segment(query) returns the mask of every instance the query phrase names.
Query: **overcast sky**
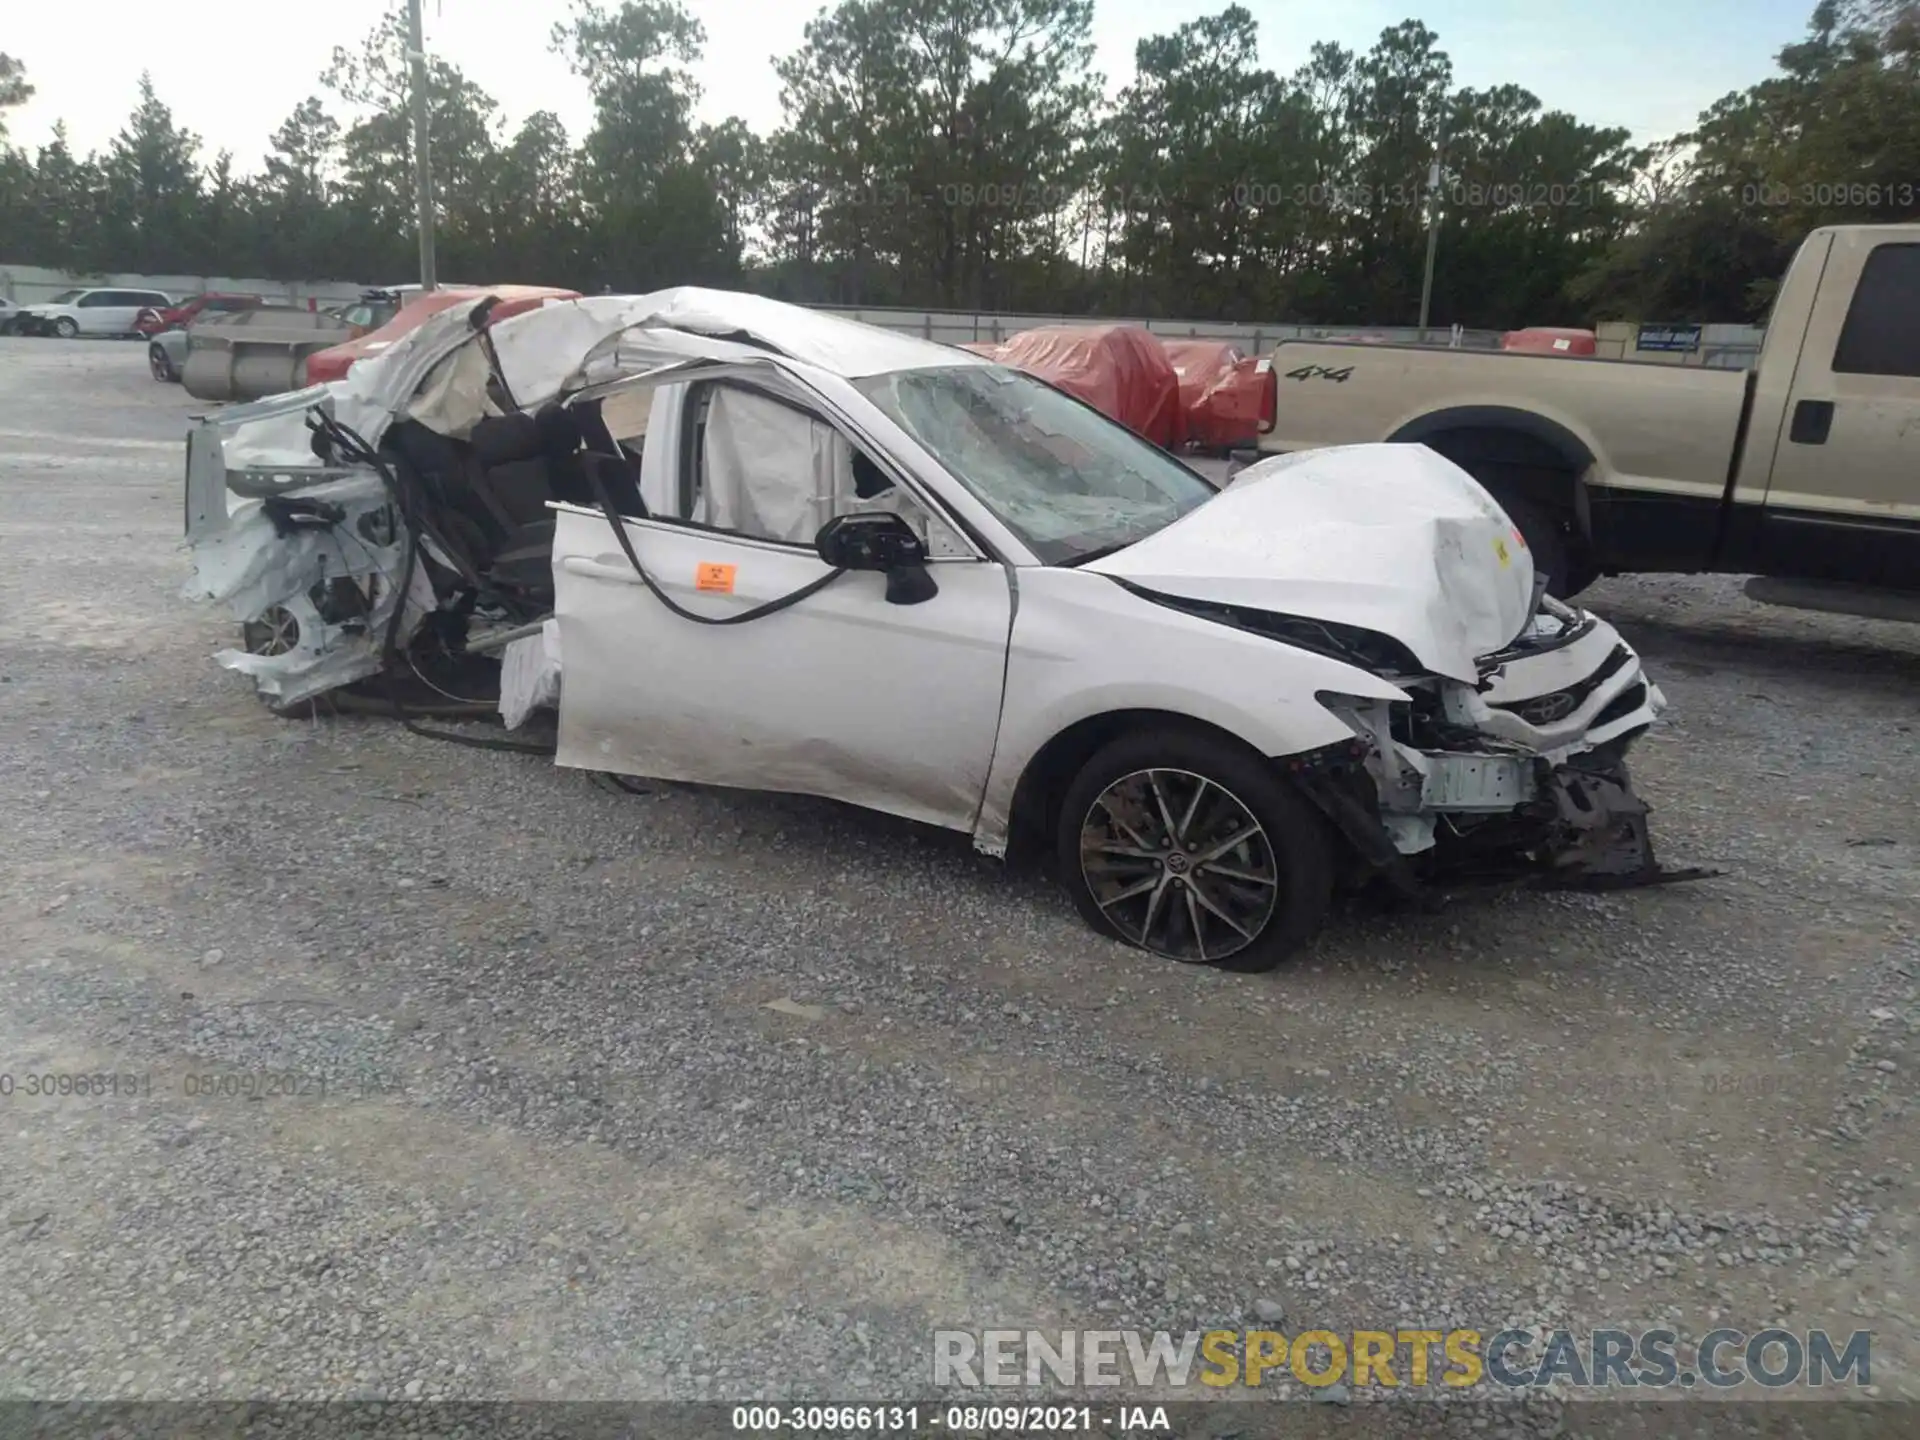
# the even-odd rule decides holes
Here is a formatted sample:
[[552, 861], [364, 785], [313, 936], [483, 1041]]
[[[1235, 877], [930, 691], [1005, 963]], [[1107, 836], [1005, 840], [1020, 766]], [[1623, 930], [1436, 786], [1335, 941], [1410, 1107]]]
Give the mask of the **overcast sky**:
[[[1512, 81], [1590, 122], [1627, 126], [1642, 141], [1687, 128], [1706, 104], [1767, 76], [1779, 47], [1803, 35], [1812, 0], [1244, 0], [1260, 22], [1264, 63], [1291, 72], [1321, 39], [1364, 50], [1383, 28], [1415, 15], [1435, 30], [1454, 61], [1456, 82], [1477, 87]], [[286, 8], [248, 0], [96, 0], [75, 10], [41, 0], [10, 0], [0, 45], [24, 62], [38, 93], [10, 122], [13, 142], [36, 147], [62, 119], [77, 150], [103, 149], [133, 106], [139, 72], [150, 70], [160, 97], [213, 150], [231, 148], [241, 169], [256, 169], [270, 133], [301, 98], [314, 91], [334, 45], [355, 45], [373, 26], [389, 0], [326, 0]], [[456, 64], [497, 99], [512, 123], [539, 108], [553, 109], [578, 137], [591, 117], [584, 87], [547, 48], [548, 31], [568, 10], [568, 0], [425, 0], [428, 48]], [[796, 48], [815, 6], [806, 0], [691, 0], [709, 35], [706, 56], [697, 73], [706, 120], [738, 114], [764, 134], [782, 118], [771, 60]], [[1095, 0], [1096, 62], [1114, 88], [1130, 74], [1135, 41], [1223, 8], [1228, 0]]]

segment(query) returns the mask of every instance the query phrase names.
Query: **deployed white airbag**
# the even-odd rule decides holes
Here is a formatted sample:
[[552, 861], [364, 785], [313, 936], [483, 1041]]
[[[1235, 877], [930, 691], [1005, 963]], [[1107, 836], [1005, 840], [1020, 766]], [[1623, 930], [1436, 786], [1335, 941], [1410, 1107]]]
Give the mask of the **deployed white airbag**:
[[711, 396], [705, 425], [701, 491], [692, 518], [700, 523], [758, 538], [800, 544], [809, 543], [832, 513], [835, 494], [850, 489], [851, 451], [843, 438], [831, 427], [786, 404], [738, 387], [716, 387]]
[[511, 642], [503, 649], [501, 661], [499, 711], [507, 728], [518, 729], [536, 710], [558, 707], [561, 683], [560, 641], [557, 622], [549, 618], [538, 633]]

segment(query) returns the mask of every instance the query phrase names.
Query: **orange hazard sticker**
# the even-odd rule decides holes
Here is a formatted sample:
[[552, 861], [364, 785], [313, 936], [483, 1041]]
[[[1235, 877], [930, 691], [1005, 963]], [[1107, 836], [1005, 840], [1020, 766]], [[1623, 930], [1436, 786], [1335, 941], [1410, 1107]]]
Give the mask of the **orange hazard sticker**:
[[695, 578], [696, 590], [730, 594], [734, 592], [736, 567], [731, 564], [705, 562], [697, 564]]
[[1512, 560], [1504, 538], [1497, 538], [1494, 543], [1494, 550], [1502, 567], [1508, 567]]

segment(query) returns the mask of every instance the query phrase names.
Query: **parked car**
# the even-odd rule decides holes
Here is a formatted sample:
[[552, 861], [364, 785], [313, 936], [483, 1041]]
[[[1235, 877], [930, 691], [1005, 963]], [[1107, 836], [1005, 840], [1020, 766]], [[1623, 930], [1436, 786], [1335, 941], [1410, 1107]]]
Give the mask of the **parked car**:
[[148, 361], [150, 373], [156, 381], [164, 383], [179, 383], [190, 344], [190, 330], [185, 327], [176, 327], [161, 332], [150, 339], [148, 345]]
[[1337, 885], [1382, 882], [1413, 895], [1459, 868], [1618, 886], [1661, 878], [1623, 756], [1665, 703], [1632, 649], [1606, 621], [1540, 597], [1528, 551], [1487, 491], [1451, 462], [1421, 447], [1377, 445], [1267, 460], [1220, 490], [1161, 449], [1056, 387], [960, 350], [751, 295], [681, 289], [548, 305], [486, 325], [476, 297], [434, 314], [341, 382], [204, 416], [188, 432], [185, 512], [197, 594], [230, 605], [245, 643], [216, 657], [281, 706], [413, 666], [481, 626], [557, 626], [559, 764], [604, 772], [828, 797], [957, 830], [995, 856], [1050, 849], [1082, 915], [1105, 934], [1175, 960], [1257, 970], [1279, 962], [1317, 928]]
[[260, 295], [220, 292], [209, 292], [188, 297], [169, 307], [143, 310], [135, 320], [135, 332], [149, 338], [166, 330], [186, 327], [201, 315], [207, 313], [228, 313], [261, 305], [265, 301]]
[[1393, 346], [1372, 350], [1326, 342], [1283, 342], [1273, 353], [1283, 392], [1276, 429], [1260, 440], [1265, 451], [1291, 451], [1380, 440], [1423, 443], [1476, 475], [1512, 515], [1557, 594], [1571, 597], [1602, 574], [1702, 571], [1749, 575], [1748, 595], [1770, 603], [1920, 621], [1920, 224], [1824, 226], [1804, 240], [1780, 285], [1755, 369], [1744, 371], [1559, 355]]
[[[424, 287], [417, 283], [366, 287], [358, 300], [350, 304], [330, 307], [331, 312], [347, 320], [356, 329], [355, 337], [383, 327], [406, 305], [424, 293]], [[473, 293], [485, 288], [449, 282], [438, 287], [440, 290]]]
[[309, 385], [341, 379], [356, 361], [381, 352], [431, 317], [457, 304], [468, 303], [484, 295], [495, 296], [498, 302], [493, 312], [496, 322], [552, 299], [579, 299], [578, 291], [545, 287], [510, 285], [489, 287], [442, 287], [403, 303], [379, 329], [309, 357], [306, 370]]
[[160, 291], [111, 288], [70, 289], [44, 302], [23, 307], [18, 325], [20, 333], [71, 339], [81, 335], [102, 336], [136, 336], [138, 318], [143, 310], [171, 308], [174, 299]]
[[353, 339], [374, 331], [389, 322], [401, 307], [401, 298], [388, 292], [370, 291], [351, 304], [329, 307], [327, 312], [346, 322], [351, 327]]

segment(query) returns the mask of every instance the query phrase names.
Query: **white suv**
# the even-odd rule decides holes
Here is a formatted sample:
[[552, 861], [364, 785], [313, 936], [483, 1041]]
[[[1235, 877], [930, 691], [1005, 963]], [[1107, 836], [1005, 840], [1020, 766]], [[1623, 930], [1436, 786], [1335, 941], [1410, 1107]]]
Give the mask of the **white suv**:
[[16, 327], [24, 334], [53, 335], [67, 340], [80, 335], [136, 335], [136, 319], [144, 309], [169, 309], [175, 301], [167, 293], [150, 290], [97, 288], [68, 290], [43, 303], [23, 307]]

